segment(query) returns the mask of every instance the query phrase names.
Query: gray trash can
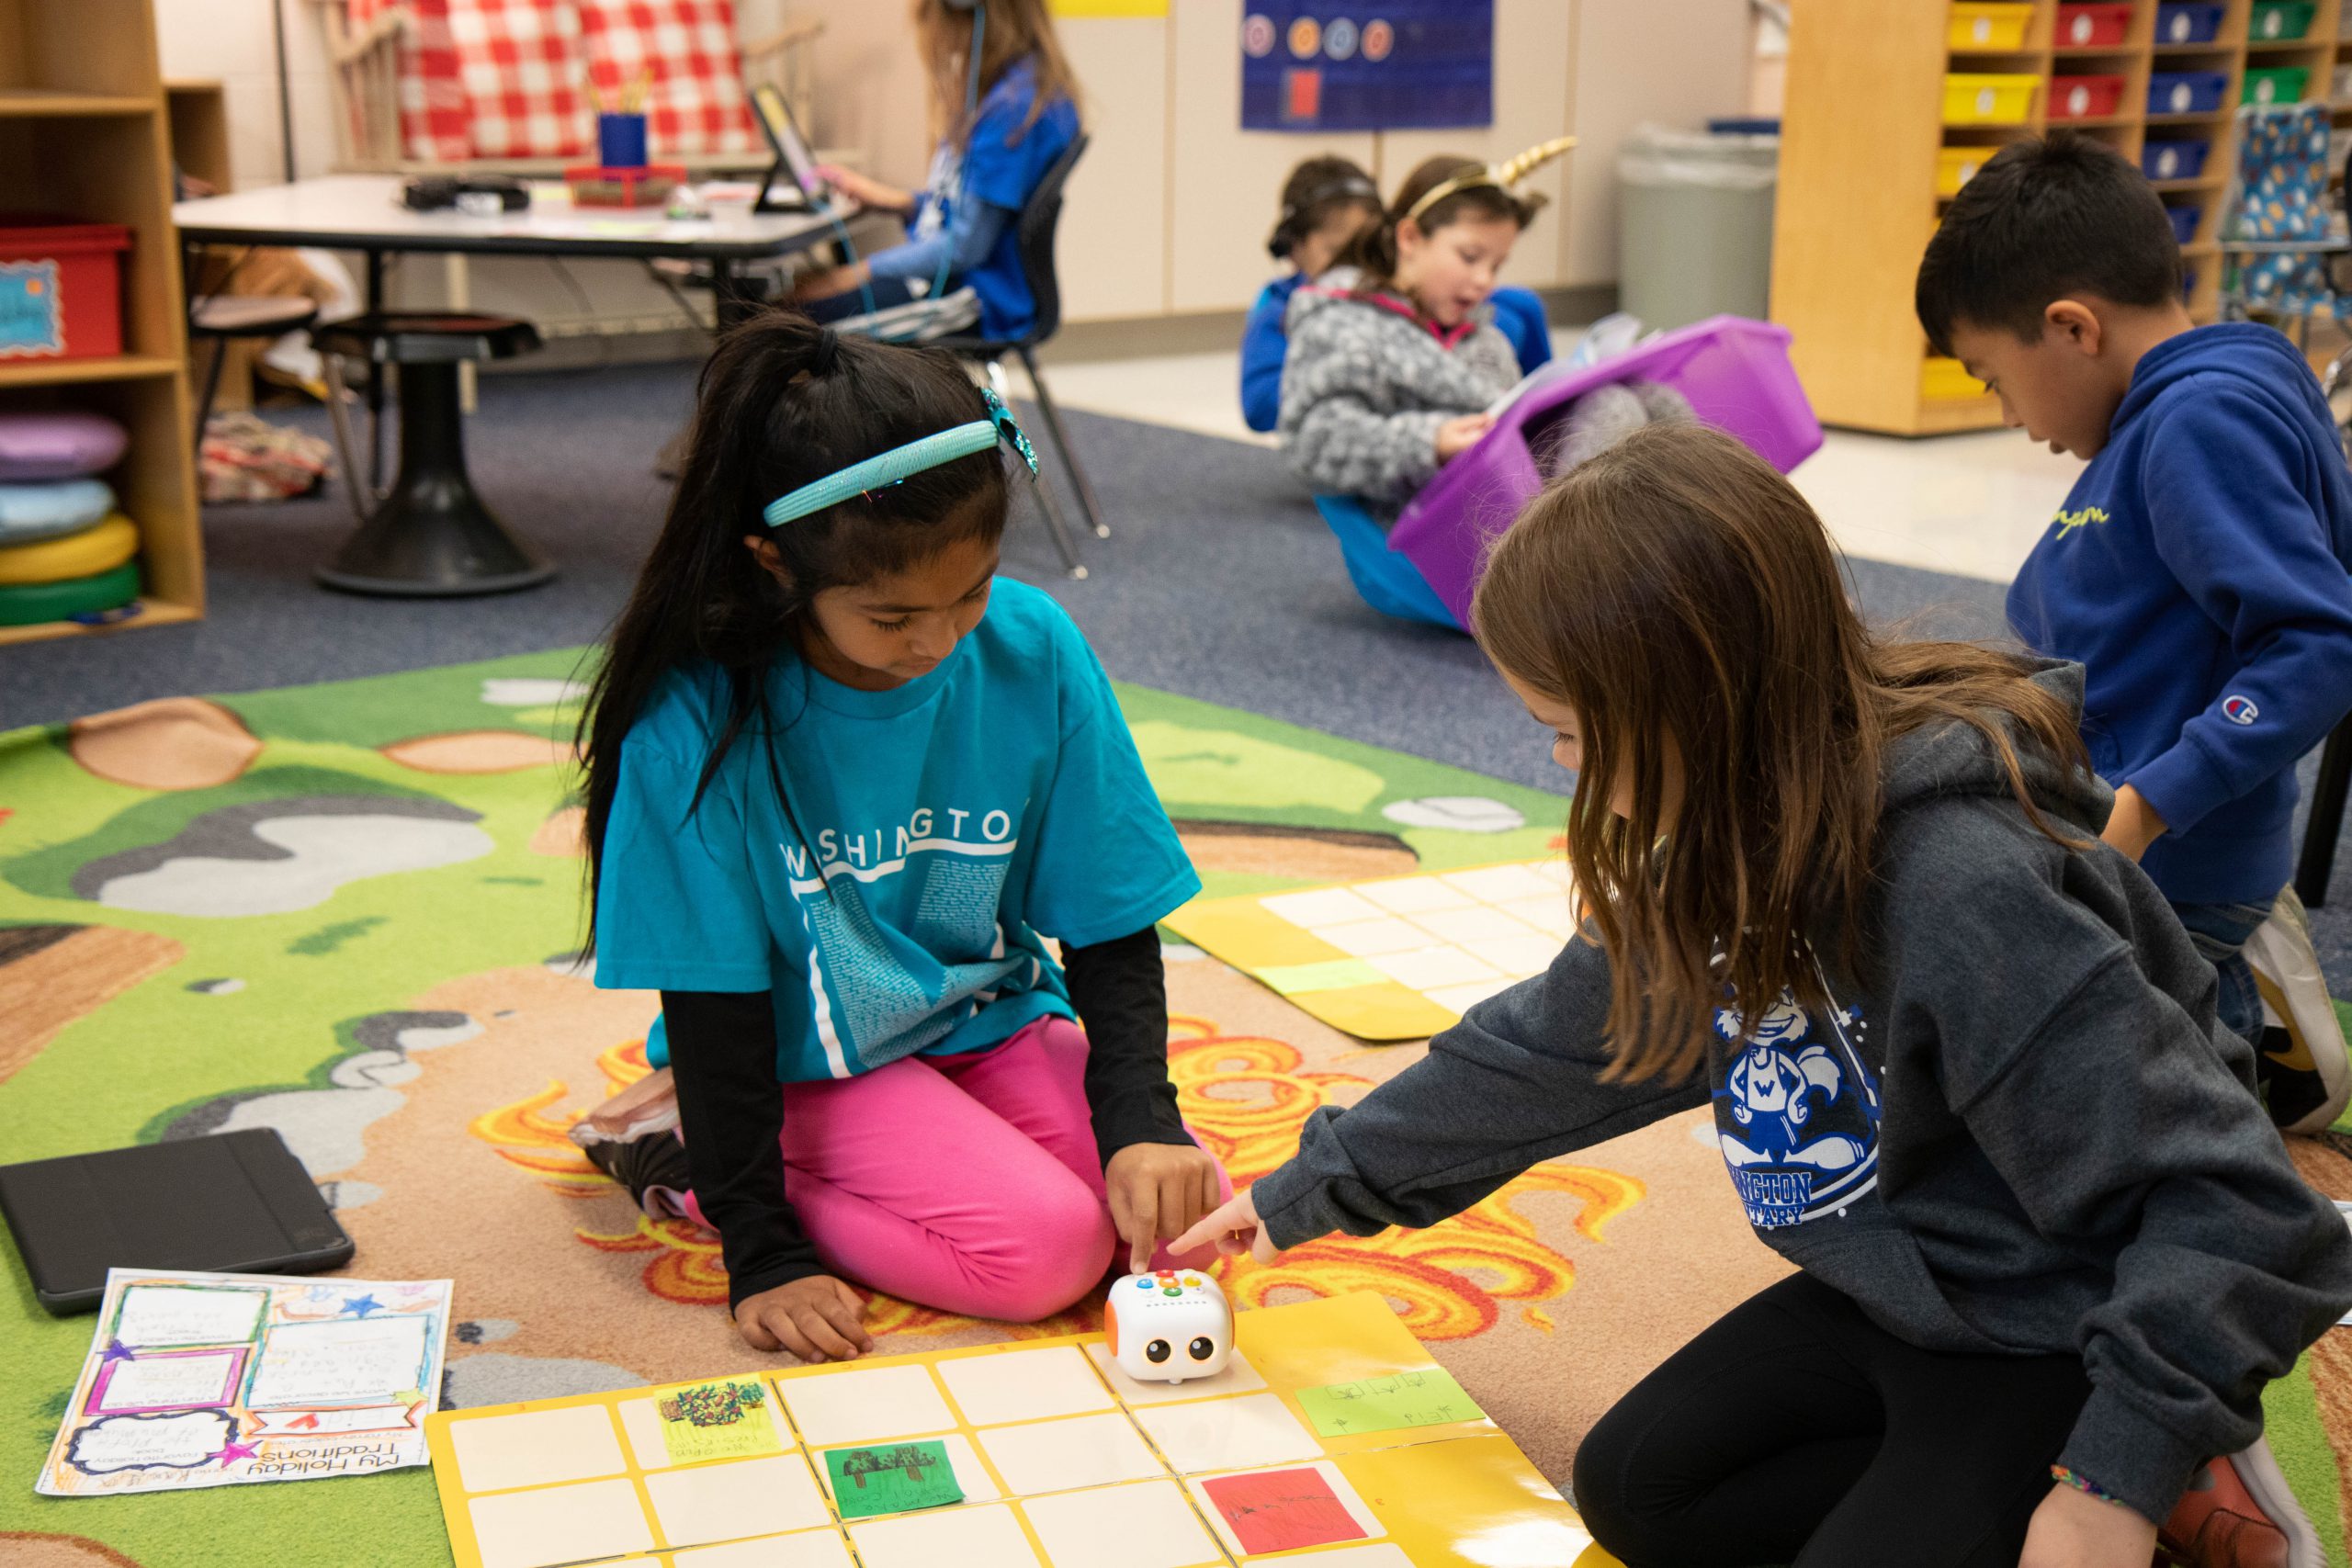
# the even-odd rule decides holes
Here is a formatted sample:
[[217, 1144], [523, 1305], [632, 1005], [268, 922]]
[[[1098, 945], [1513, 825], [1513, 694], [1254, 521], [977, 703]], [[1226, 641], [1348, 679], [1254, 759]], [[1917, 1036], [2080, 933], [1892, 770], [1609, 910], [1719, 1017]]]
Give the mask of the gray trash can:
[[1639, 318], [1645, 327], [1670, 329], [1719, 314], [1768, 318], [1778, 136], [1685, 132], [1645, 123], [1623, 145], [1617, 166], [1622, 193], [1619, 276], [1621, 308]]

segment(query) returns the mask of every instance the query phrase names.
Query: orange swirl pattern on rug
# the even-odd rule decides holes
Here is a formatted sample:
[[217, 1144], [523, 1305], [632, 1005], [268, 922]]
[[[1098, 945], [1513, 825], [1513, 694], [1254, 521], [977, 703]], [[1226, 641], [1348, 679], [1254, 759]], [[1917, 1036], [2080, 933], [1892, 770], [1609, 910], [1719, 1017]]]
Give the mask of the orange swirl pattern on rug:
[[[1271, 1267], [1245, 1258], [1222, 1259], [1211, 1269], [1236, 1303], [1256, 1307], [1275, 1299], [1373, 1290], [1389, 1298], [1414, 1334], [1424, 1339], [1464, 1339], [1494, 1326], [1508, 1303], [1520, 1303], [1521, 1319], [1548, 1333], [1552, 1323], [1538, 1304], [1564, 1293], [1574, 1283], [1573, 1265], [1543, 1242], [1517, 1202], [1542, 1193], [1576, 1199], [1575, 1229], [1589, 1241], [1601, 1242], [1605, 1224], [1645, 1195], [1637, 1179], [1600, 1168], [1552, 1163], [1535, 1168], [1452, 1220], [1426, 1230], [1394, 1229], [1371, 1238], [1329, 1237], [1302, 1246]], [[1210, 1020], [1180, 1015], [1170, 1019], [1170, 1069], [1186, 1120], [1239, 1187], [1263, 1177], [1296, 1151], [1301, 1127], [1315, 1110], [1374, 1082], [1349, 1073], [1306, 1069], [1298, 1048], [1271, 1037], [1224, 1035]], [[503, 1157], [567, 1197], [595, 1196], [609, 1184], [567, 1136], [579, 1113], [554, 1111], [568, 1086], [552, 1082], [545, 1090], [475, 1118], [469, 1130]], [[716, 1238], [687, 1222], [640, 1217], [618, 1235], [578, 1226], [579, 1240], [604, 1252], [651, 1254], [640, 1276], [653, 1295], [684, 1304], [725, 1304], [728, 1283]], [[874, 1335], [959, 1331], [978, 1321], [862, 1291]], [[1036, 1324], [995, 1325], [1017, 1339], [1089, 1332], [1100, 1326], [1100, 1305], [1091, 1302]], [[600, 1053], [596, 1066], [613, 1094], [650, 1072], [641, 1039]]]

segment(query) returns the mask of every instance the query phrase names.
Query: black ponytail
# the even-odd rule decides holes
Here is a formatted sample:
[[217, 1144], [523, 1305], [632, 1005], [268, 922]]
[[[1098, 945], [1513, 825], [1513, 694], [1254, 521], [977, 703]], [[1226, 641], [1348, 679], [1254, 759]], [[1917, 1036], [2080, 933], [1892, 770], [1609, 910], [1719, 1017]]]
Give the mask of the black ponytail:
[[[770, 530], [762, 512], [775, 498], [897, 446], [989, 414], [980, 393], [950, 354], [839, 335], [797, 312], [775, 309], [746, 321], [720, 339], [701, 375], [688, 452], [662, 529], [608, 639], [575, 736], [585, 777], [583, 836], [589, 858], [588, 949], [593, 952], [595, 900], [626, 737], [669, 671], [706, 662], [724, 673], [729, 697], [725, 720], [701, 769], [689, 814], [737, 739], [748, 732], [765, 747], [780, 800], [792, 816], [770, 742], [782, 731], [767, 704], [768, 674], [778, 658], [795, 650], [798, 627], [818, 593], [902, 571], [962, 541], [1001, 537], [1010, 503], [1002, 460], [995, 450], [969, 455]], [[773, 541], [789, 586], [763, 567], [742, 541], [748, 536]]]

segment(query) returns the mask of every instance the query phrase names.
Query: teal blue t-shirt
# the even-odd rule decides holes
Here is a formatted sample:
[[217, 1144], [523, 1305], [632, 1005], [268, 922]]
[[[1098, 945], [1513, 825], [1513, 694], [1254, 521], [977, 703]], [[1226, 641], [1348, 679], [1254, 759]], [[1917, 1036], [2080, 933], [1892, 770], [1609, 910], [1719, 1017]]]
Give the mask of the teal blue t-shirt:
[[1046, 1016], [1074, 1017], [1061, 975], [1039, 937], [1083, 947], [1145, 930], [1196, 893], [1201, 886], [1153, 790], [1102, 668], [1066, 613], [1038, 589], [999, 579], [983, 619], [937, 670], [887, 693], [851, 690], [787, 656], [766, 677], [775, 733], [763, 734], [755, 713], [690, 815], [695, 784], [728, 711], [726, 677], [714, 667], [673, 673], [630, 729], [605, 837], [597, 917], [596, 983], [603, 987], [772, 993], [780, 1082], [849, 1077], [908, 1055], [983, 1050]]

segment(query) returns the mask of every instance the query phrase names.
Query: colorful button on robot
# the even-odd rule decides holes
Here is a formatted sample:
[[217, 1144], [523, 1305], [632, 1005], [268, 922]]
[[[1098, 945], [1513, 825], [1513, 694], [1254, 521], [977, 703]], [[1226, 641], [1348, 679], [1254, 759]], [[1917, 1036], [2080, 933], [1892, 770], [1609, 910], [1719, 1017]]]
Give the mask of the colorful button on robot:
[[1148, 1292], [1153, 1288], [1153, 1281], [1147, 1278], [1138, 1277], [1135, 1282], [1137, 1289]]

